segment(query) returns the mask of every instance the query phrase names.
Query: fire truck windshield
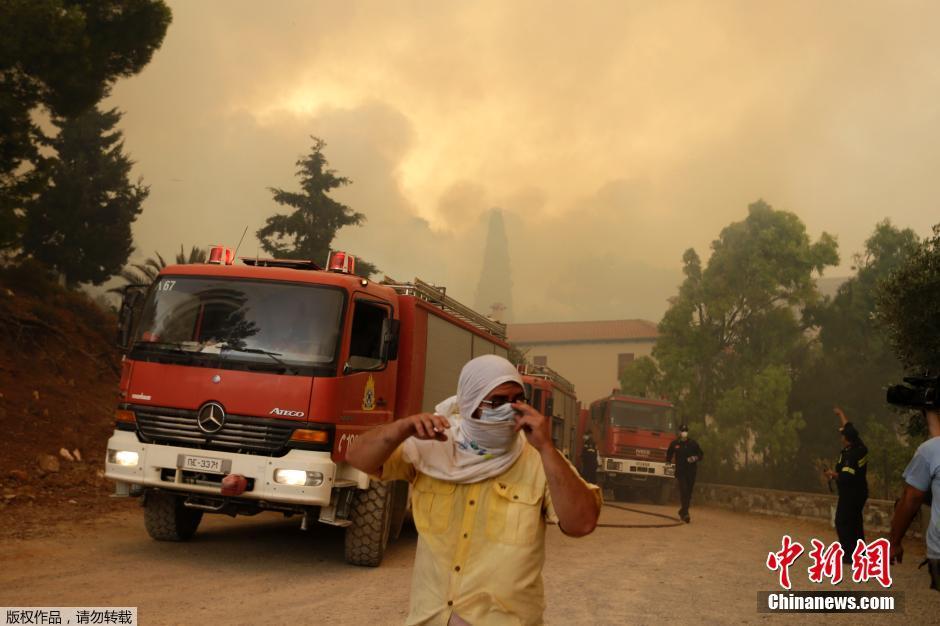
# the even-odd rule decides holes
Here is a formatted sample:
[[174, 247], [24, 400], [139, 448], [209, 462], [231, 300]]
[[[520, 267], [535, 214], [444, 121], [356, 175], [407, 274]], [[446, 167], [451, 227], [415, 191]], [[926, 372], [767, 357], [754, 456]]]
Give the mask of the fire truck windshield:
[[342, 315], [345, 295], [341, 290], [321, 286], [212, 278], [162, 276], [154, 286], [143, 306], [132, 347], [131, 358], [185, 363], [210, 367], [275, 371], [291, 374], [335, 374]]
[[612, 401], [610, 407], [611, 424], [616, 427], [625, 428], [632, 428], [668, 432], [673, 429], [673, 411], [671, 407], [619, 401]]

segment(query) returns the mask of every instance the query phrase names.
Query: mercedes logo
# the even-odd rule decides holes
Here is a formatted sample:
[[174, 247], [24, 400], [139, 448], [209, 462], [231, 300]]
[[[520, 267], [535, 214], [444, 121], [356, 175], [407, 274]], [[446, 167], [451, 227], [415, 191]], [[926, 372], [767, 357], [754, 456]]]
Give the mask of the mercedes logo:
[[223, 408], [220, 404], [213, 402], [208, 402], [201, 407], [197, 415], [197, 424], [200, 430], [205, 433], [210, 434], [218, 432], [223, 426], [225, 422], [225, 412]]

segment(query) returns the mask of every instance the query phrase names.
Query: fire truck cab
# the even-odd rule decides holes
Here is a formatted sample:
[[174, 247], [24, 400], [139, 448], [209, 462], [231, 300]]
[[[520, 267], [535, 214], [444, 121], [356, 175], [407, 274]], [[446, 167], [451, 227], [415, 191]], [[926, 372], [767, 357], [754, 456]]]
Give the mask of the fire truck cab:
[[314, 521], [346, 527], [346, 560], [358, 565], [379, 565], [388, 540], [397, 536], [408, 506], [408, 483], [379, 483], [344, 462], [349, 442], [370, 427], [426, 410], [454, 391], [461, 366], [476, 355], [491, 353], [506, 356], [505, 328], [449, 298], [444, 290], [415, 279], [414, 283], [376, 282], [354, 275], [354, 257], [334, 252], [325, 270], [308, 261], [248, 259], [237, 265], [230, 249], [213, 247], [207, 264], [167, 266], [146, 291], [127, 289], [121, 311], [119, 341], [125, 349], [114, 433], [107, 443], [106, 476], [116, 483], [117, 495], [142, 496], [146, 529], [155, 540], [189, 540], [204, 514], [253, 515], [266, 510], [301, 516], [303, 529]]

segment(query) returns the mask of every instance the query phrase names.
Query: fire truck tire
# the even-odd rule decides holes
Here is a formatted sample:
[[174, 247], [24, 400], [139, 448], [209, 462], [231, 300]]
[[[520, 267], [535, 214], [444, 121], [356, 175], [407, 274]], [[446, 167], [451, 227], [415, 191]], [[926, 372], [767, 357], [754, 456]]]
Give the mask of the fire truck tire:
[[399, 538], [407, 513], [410, 487], [408, 481], [396, 481], [392, 483], [392, 510], [390, 523], [389, 540], [394, 541]]
[[673, 493], [673, 480], [662, 480], [660, 485], [654, 494], [655, 503], [662, 505], [668, 504], [674, 500]]
[[613, 487], [614, 497], [615, 500], [621, 502], [626, 502], [630, 501], [631, 497], [631, 493], [630, 488], [622, 485], [617, 485]]
[[391, 509], [393, 489], [391, 484], [373, 482], [368, 490], [357, 490], [350, 517], [351, 525], [345, 529], [345, 559], [348, 563], [361, 566], [376, 567], [381, 563], [388, 541], [392, 515]]
[[185, 508], [182, 498], [166, 492], [149, 492], [145, 495], [144, 506], [144, 517], [146, 530], [152, 539], [159, 541], [187, 541], [194, 535], [202, 518], [202, 511]]

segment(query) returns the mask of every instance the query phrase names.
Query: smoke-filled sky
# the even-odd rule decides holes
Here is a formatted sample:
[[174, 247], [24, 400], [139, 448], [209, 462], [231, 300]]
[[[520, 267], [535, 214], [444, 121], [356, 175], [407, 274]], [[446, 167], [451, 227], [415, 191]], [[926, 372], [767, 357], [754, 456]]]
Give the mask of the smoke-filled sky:
[[725, 224], [745, 218], [747, 204], [759, 198], [800, 215], [814, 240], [823, 230], [838, 236], [843, 264], [827, 275], [848, 275], [852, 256], [884, 216], [923, 235], [940, 219], [940, 2], [778, 1], [442, 2], [274, 2], [170, 1], [174, 18], [163, 46], [143, 73], [117, 84], [107, 104], [124, 110], [125, 148], [152, 192], [134, 229], [138, 260], [157, 251], [170, 257], [181, 245], [236, 244], [246, 225], [249, 233], [239, 254], [256, 255], [254, 233], [277, 208], [266, 187], [296, 188], [295, 161], [310, 149], [310, 134], [324, 138], [330, 165], [354, 182], [333, 195], [368, 217], [364, 227], [341, 230], [334, 246], [362, 255], [395, 279], [421, 278], [448, 286], [449, 293], [472, 303], [484, 257], [487, 209], [504, 209], [512, 262], [514, 322], [661, 317], [681, 278], [680, 258], [690, 246], [704, 255]]

